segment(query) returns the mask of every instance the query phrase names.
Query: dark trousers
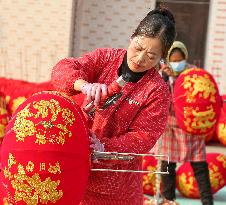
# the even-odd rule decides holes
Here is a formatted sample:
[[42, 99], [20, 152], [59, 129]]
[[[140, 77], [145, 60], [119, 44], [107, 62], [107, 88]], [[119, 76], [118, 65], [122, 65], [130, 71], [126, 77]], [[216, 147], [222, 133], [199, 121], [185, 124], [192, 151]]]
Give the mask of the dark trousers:
[[[203, 161], [201, 162], [190, 162], [198, 185], [201, 199], [203, 205], [213, 205], [213, 197], [211, 191], [211, 187], [209, 177], [209, 173], [208, 166], [207, 162]], [[162, 161], [161, 168], [162, 171], [166, 171], [168, 166], [168, 168], [169, 174], [165, 174], [161, 176], [162, 184], [162, 196], [167, 199], [170, 200], [175, 200], [176, 198], [175, 192], [176, 186], [176, 163], [172, 162], [168, 163], [167, 161]]]

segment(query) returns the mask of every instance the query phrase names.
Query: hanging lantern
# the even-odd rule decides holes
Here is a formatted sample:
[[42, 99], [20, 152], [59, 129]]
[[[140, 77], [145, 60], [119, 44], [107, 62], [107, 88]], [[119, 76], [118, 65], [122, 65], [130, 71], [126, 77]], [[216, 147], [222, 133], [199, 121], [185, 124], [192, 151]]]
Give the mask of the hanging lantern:
[[[220, 189], [226, 185], [226, 156], [222, 154], [216, 153], [208, 153], [207, 155], [207, 159], [209, 171], [211, 188], [213, 194], [220, 190]], [[184, 196], [190, 198], [200, 198], [199, 190], [198, 187], [194, 174], [193, 170], [189, 162], [187, 162], [180, 166], [176, 174], [176, 186], [179, 192]]]
[[179, 126], [186, 132], [190, 133], [195, 135], [206, 134], [214, 131], [220, 112], [221, 101], [217, 85], [215, 81], [211, 75], [206, 71], [200, 68], [191, 68], [193, 69], [188, 69], [181, 73], [177, 79], [174, 86], [174, 95], [173, 100], [176, 118]]
[[30, 205], [47, 204], [79, 204], [84, 194], [88, 178], [90, 167], [90, 159], [88, 135], [88, 130], [86, 126], [86, 122], [81, 110], [72, 99], [62, 94], [55, 92], [41, 92], [30, 97], [18, 107], [7, 127], [7, 133], [3, 142], [1, 152], [1, 166], [2, 170], [0, 174], [0, 190], [4, 190], [0, 192], [0, 204], [4, 201], [10, 202], [14, 204], [26, 204]]

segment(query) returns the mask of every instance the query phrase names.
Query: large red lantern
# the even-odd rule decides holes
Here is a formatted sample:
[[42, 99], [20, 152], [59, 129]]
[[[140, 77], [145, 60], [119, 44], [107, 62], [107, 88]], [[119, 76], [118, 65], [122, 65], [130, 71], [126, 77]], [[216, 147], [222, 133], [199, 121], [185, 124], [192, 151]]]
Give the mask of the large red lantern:
[[213, 77], [206, 71], [200, 68], [194, 68], [186, 70], [180, 74], [175, 83], [174, 90], [174, 95], [173, 100], [176, 118], [179, 126], [186, 132], [193, 134], [204, 134], [209, 133], [214, 131], [220, 112], [221, 100], [218, 89], [217, 85]]
[[[211, 188], [213, 194], [220, 190], [220, 189], [226, 185], [226, 156], [222, 154], [216, 153], [208, 153], [207, 155], [207, 159], [209, 171], [210, 178]], [[198, 186], [196, 180], [194, 176], [194, 173], [191, 166], [189, 162], [185, 162], [187, 163], [182, 164], [177, 171], [176, 184], [178, 191], [184, 196], [190, 198], [200, 198], [200, 196]]]
[[4, 201], [12, 202], [14, 205], [19, 204], [58, 204], [62, 205], [69, 204], [79, 204], [84, 194], [88, 178], [90, 168], [89, 135], [85, 119], [82, 112], [72, 99], [62, 94], [55, 92], [42, 92], [32, 96], [19, 106], [9, 123], [1, 151], [1, 167], [2, 171], [0, 174], [0, 204]]

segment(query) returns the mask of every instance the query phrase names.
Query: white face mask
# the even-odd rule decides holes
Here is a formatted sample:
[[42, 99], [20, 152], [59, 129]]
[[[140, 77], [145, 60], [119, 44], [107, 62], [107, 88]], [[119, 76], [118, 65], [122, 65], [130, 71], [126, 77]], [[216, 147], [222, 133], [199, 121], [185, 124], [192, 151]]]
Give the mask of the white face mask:
[[170, 62], [170, 64], [172, 68], [175, 72], [180, 72], [184, 70], [185, 69], [186, 61], [187, 60], [183, 60], [179, 62]]

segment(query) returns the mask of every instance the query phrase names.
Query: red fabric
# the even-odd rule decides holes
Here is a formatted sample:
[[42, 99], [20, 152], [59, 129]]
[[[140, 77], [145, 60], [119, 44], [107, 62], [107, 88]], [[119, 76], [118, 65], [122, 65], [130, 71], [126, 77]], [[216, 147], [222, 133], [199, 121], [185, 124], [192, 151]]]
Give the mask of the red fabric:
[[182, 72], [176, 80], [174, 88], [174, 95], [173, 99], [175, 112], [178, 124], [184, 131], [195, 135], [204, 134], [214, 131], [216, 127], [216, 123], [219, 117], [220, 111], [221, 101], [217, 85], [214, 79], [208, 72], [203, 69], [197, 68], [191, 68], [193, 69], [188, 69]]
[[[122, 89], [123, 96], [116, 103], [105, 110], [96, 112], [94, 117], [93, 124], [90, 128], [94, 132], [101, 142], [105, 144], [106, 151], [143, 153], [148, 152], [153, 146], [163, 131], [166, 124], [166, 120], [169, 108], [169, 93], [168, 88], [156, 70], [153, 68], [147, 72], [143, 78], [136, 83], [127, 83]], [[118, 70], [123, 60], [126, 51], [122, 49], [98, 49], [95, 51], [87, 54], [77, 59], [73, 58], [65, 59], [59, 62], [54, 68], [52, 74], [52, 82], [56, 89], [63, 91], [70, 95], [76, 94], [73, 88], [73, 84], [77, 79], [81, 78], [86, 80], [90, 83], [94, 82], [103, 83], [109, 85], [118, 78]], [[87, 192], [82, 204], [107, 204], [112, 205], [114, 204], [139, 205], [143, 203], [142, 185], [142, 175], [131, 173], [94, 172], [90, 176]], [[105, 166], [118, 169], [141, 169], [141, 159], [134, 159], [131, 163], [123, 164], [118, 163], [113, 165], [109, 163]], [[97, 165], [93, 166], [104, 168], [104, 165]]]
[[15, 111], [18, 106], [26, 100], [26, 98], [30, 97], [33, 94], [40, 91], [54, 90], [54, 89], [50, 82], [34, 83], [26, 81], [13, 79], [4, 78], [0, 78], [0, 92], [4, 93], [6, 97], [7, 103], [7, 109], [10, 115], [12, 115]]
[[4, 94], [0, 92], [0, 146], [1, 148], [1, 144], [5, 133], [5, 128], [7, 125], [9, 120], [9, 116], [8, 112], [6, 108], [6, 103], [5, 96]]
[[[221, 154], [215, 153], [208, 153], [206, 159], [208, 165], [210, 176], [210, 181], [211, 185], [212, 193], [216, 193], [218, 191], [223, 187], [226, 185], [225, 171], [226, 167], [226, 156]], [[179, 192], [184, 196], [190, 198], [200, 198], [198, 186], [196, 181], [194, 175], [191, 165], [187, 162], [180, 166], [177, 171], [176, 175], [177, 175], [176, 181], [176, 185]]]
[[9, 201], [13, 198], [13, 204], [29, 204], [28, 201], [35, 197], [35, 201], [39, 204], [59, 204], [63, 205], [68, 204], [79, 204], [84, 194], [88, 178], [88, 174], [90, 169], [90, 159], [88, 135], [88, 130], [86, 126], [86, 122], [82, 112], [78, 106], [68, 97], [56, 92], [43, 92], [34, 95], [21, 104], [13, 116], [7, 127], [7, 133], [2, 145], [1, 155], [2, 171], [0, 174], [0, 185], [3, 190], [0, 195], [0, 203], [5, 197]]

